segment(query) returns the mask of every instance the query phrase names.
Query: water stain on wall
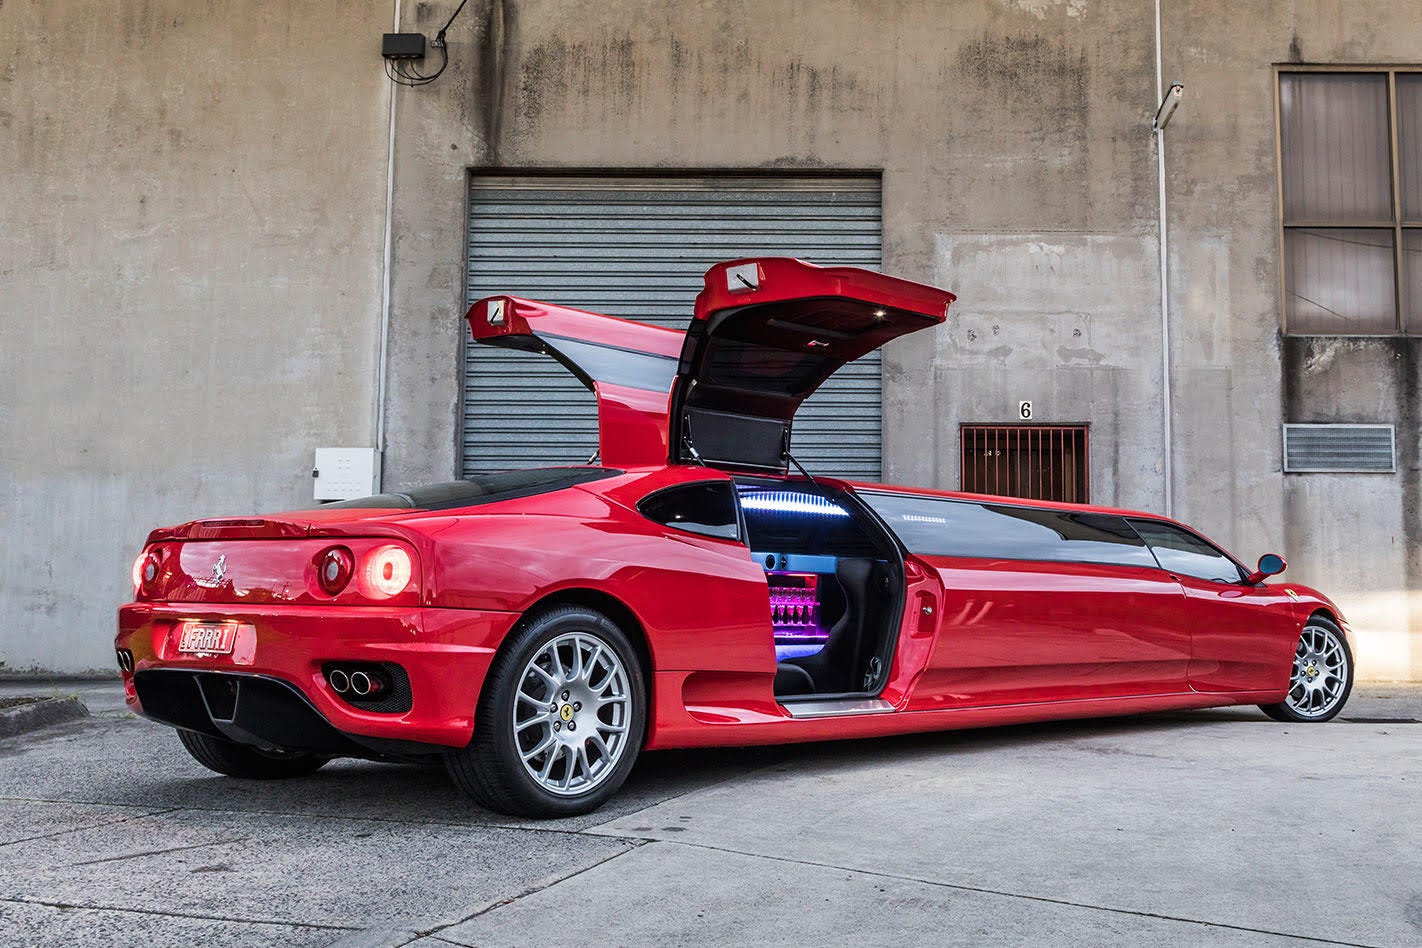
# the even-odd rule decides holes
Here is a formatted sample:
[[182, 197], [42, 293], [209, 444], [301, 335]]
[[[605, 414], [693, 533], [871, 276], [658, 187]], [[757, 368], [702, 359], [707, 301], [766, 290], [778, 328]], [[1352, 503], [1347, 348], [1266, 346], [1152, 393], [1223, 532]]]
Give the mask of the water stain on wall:
[[1056, 38], [1039, 35], [1016, 35], [985, 33], [963, 44], [956, 57], [954, 72], [958, 78], [977, 87], [972, 94], [963, 97], [993, 110], [1002, 109], [1014, 115], [1056, 113], [1063, 117], [1084, 119], [1089, 109], [1089, 69], [1085, 50], [1072, 48]]

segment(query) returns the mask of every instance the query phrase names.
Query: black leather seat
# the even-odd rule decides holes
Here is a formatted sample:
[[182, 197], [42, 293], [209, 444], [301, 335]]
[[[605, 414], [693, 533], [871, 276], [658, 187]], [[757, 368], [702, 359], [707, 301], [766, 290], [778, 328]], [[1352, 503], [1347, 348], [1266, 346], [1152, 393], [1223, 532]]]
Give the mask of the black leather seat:
[[[841, 558], [838, 563], [836, 575], [847, 599], [845, 613], [831, 629], [825, 646], [814, 655], [789, 659], [777, 665], [775, 695], [815, 693], [828, 694], [861, 690], [863, 669], [869, 657], [865, 654], [867, 607], [872, 590], [876, 562], [869, 558]], [[791, 672], [781, 672], [787, 666], [798, 668], [810, 679], [810, 689], [803, 690], [803, 679]], [[781, 691], [782, 679], [786, 689], [796, 689]]]
[[815, 689], [814, 682], [810, 675], [803, 667], [787, 662], [778, 663], [773, 687], [775, 695], [779, 697], [814, 693]]

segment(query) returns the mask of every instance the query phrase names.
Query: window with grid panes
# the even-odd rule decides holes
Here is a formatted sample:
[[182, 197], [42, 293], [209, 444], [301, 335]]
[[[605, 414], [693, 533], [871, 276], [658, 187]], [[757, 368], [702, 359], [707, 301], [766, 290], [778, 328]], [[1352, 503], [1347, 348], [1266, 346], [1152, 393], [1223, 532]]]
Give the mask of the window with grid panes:
[[1347, 71], [1280, 71], [1279, 76], [1279, 140], [1284, 282], [1284, 323], [1291, 334], [1381, 334], [1422, 331], [1422, 71], [1351, 69]]

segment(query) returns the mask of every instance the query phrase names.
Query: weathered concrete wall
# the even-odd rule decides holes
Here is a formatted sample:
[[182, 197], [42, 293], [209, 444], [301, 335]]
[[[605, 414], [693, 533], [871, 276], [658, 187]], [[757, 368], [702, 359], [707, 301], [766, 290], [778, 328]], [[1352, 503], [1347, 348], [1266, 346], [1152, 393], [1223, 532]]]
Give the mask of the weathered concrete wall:
[[[886, 270], [952, 287], [961, 297], [949, 327], [892, 345], [885, 361], [885, 471], [890, 480], [958, 487], [960, 422], [1010, 422], [1018, 399], [1033, 400], [1039, 421], [1091, 423], [1093, 500], [1158, 510], [1165, 506], [1161, 412], [1152, 5], [1138, 0], [766, 0], [693, 4], [472, 0], [449, 32], [451, 67], [433, 86], [398, 90], [386, 486], [448, 478], [456, 469], [468, 172], [472, 169], [881, 169]], [[10, 199], [0, 204], [0, 667], [106, 668], [112, 606], [123, 598], [128, 560], [148, 527], [197, 515], [299, 506], [309, 498], [309, 450], [321, 444], [370, 444], [380, 304], [388, 87], [376, 51], [394, 4], [359, 0], [229, 6], [122, 0], [98, 13], [74, 1], [0, 4], [0, 161]], [[1167, 138], [1176, 513], [1246, 557], [1275, 548], [1291, 557], [1291, 576], [1335, 593], [1360, 630], [1363, 675], [1422, 677], [1422, 543], [1419, 538], [1417, 350], [1397, 342], [1307, 342], [1280, 338], [1273, 62], [1409, 62], [1422, 45], [1422, 12], [1414, 2], [1198, 1], [1164, 5], [1165, 76], [1188, 86]], [[1400, 472], [1394, 476], [1281, 474], [1280, 423], [1333, 420], [1398, 424]], [[458, 0], [405, 3], [403, 27], [434, 34]]]
[[[1422, 6], [1402, 0], [1341, 4], [1319, 0], [1273, 0], [1249, 4], [1209, 3], [1164, 4], [1164, 78], [1184, 81], [1187, 95], [1167, 133], [1171, 303], [1174, 337], [1177, 512], [1247, 558], [1272, 549], [1288, 555], [1290, 579], [1316, 585], [1336, 598], [1358, 633], [1359, 675], [1376, 678], [1422, 678], [1422, 500], [1419, 496], [1419, 366], [1417, 341], [1281, 338], [1274, 83], [1274, 63], [1347, 64], [1417, 63], [1422, 41]], [[1390, 423], [1397, 426], [1398, 474], [1282, 474], [1282, 424], [1286, 422]]]
[[0, 5], [0, 463], [0, 673], [36, 668], [67, 672], [111, 668], [114, 608], [129, 597], [129, 567], [149, 528], [202, 515], [291, 508], [310, 503], [311, 449], [326, 444], [369, 445], [380, 293], [388, 85], [374, 58], [391, 13], [385, 2], [277, 2], [252, 6], [161, 0], [96, 5], [69, 0], [9, 0]]
[[1295, 553], [1290, 572], [1332, 590], [1360, 636], [1359, 651], [1363, 669], [1376, 677], [1422, 678], [1422, 512], [1419, 508], [1418, 441], [1422, 426], [1417, 393], [1422, 383], [1422, 339], [1288, 338], [1283, 341], [1284, 413], [1290, 423], [1392, 423], [1396, 425], [1398, 474], [1314, 474], [1285, 476], [1285, 545]]
[[[886, 357], [885, 467], [888, 478], [957, 487], [959, 421], [1007, 417], [999, 401], [1036, 396], [1051, 420], [1094, 422], [1102, 446], [1092, 474], [1101, 500], [1160, 507], [1158, 348], [1148, 333], [1156, 306], [1153, 144], [1146, 125], [1153, 98], [1150, 11], [1133, 2], [888, 2], [646, 4], [629, 0], [592, 5], [488, 0], [471, 4], [450, 37], [453, 66], [439, 84], [400, 95], [396, 201], [399, 230], [391, 375], [388, 483], [413, 483], [453, 471], [458, 382], [452, 357], [463, 337], [450, 309], [462, 302], [465, 168], [588, 168], [883, 169], [885, 269], [950, 286], [962, 296], [954, 325], [935, 336], [896, 343]], [[432, 33], [454, 4], [422, 4], [409, 26]], [[933, 411], [924, 412], [924, 379], [932, 377]], [[1066, 363], [1042, 389], [1042, 367]]]

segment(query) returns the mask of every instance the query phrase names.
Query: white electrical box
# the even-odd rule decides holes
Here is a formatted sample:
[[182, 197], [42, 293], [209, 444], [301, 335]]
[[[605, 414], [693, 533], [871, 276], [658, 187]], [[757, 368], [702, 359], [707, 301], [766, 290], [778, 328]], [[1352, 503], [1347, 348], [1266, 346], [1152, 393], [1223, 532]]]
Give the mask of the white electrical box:
[[378, 491], [380, 464], [379, 453], [373, 448], [342, 448], [317, 448], [312, 472], [314, 487], [314, 500], [319, 501], [347, 500], [370, 496]]

